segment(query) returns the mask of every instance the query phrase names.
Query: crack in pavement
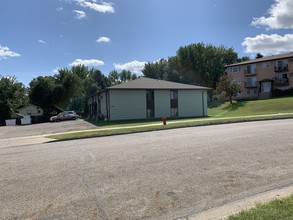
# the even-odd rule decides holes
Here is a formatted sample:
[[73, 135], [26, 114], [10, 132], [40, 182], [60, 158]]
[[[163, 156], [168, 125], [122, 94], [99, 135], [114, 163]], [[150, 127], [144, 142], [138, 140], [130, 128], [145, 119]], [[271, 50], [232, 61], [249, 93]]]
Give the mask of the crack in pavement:
[[[98, 216], [102, 218], [104, 220], [109, 220], [105, 211], [95, 192], [94, 188], [91, 183], [89, 176], [87, 175], [86, 166], [86, 158], [82, 155], [80, 158], [80, 162], [78, 166], [78, 170], [80, 171], [80, 175], [82, 180], [84, 184], [86, 189], [90, 195], [91, 196], [93, 197], [97, 208], [99, 211]], [[91, 162], [95, 162], [96, 160], [95, 156], [91, 153], [83, 149], [83, 153], [86, 157], [87, 155], [91, 161]], [[99, 214], [100, 213], [102, 214]]]

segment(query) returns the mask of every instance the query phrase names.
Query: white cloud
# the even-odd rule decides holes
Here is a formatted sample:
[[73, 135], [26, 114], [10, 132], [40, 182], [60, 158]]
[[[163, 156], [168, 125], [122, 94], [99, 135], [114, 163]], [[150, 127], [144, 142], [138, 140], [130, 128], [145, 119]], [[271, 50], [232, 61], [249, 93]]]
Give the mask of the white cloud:
[[268, 11], [268, 17], [263, 16], [258, 18], [253, 18], [252, 25], [257, 27], [262, 26], [266, 27], [269, 29], [292, 29], [293, 27], [293, 12], [292, 14], [293, 8], [293, 1], [291, 0], [275, 0], [275, 2], [270, 8]]
[[55, 69], [54, 68], [52, 72], [55, 74], [58, 74], [59, 73], [59, 69], [61, 68], [57, 67]]
[[101, 37], [99, 38], [95, 41], [99, 43], [103, 42], [107, 43], [111, 41], [110, 38], [106, 37]]
[[75, 13], [75, 18], [80, 20], [81, 19], [86, 18], [86, 13], [84, 11], [74, 10], [73, 9], [73, 13]]
[[264, 55], [270, 55], [284, 53], [293, 51], [293, 34], [287, 34], [283, 36], [276, 34], [268, 35], [264, 34], [260, 34], [255, 37], [249, 37], [245, 38], [243, 43], [242, 44], [243, 47], [246, 47], [245, 52], [248, 53], [260, 53]]
[[71, 66], [83, 65], [88, 66], [100, 66], [104, 65], [104, 62], [96, 59], [84, 60], [80, 59], [76, 59], [75, 61], [68, 65]]
[[114, 13], [115, 11], [112, 3], [103, 2], [102, 0], [101, 4], [97, 4], [96, 1], [92, 1], [88, 0], [89, 1], [83, 0], [70, 0], [78, 5], [85, 8], [89, 8], [98, 12], [105, 13]]
[[134, 73], [141, 73], [142, 70], [147, 62], [145, 62], [135, 61], [137, 60], [126, 63], [122, 64], [117, 64], [115, 63], [113, 64], [115, 69], [118, 70], [128, 70]]
[[42, 40], [38, 40], [39, 43], [46, 44], [46, 42]]
[[0, 45], [0, 60], [2, 59], [6, 59], [10, 57], [20, 57], [21, 55], [15, 52], [11, 51], [8, 47], [4, 47]]
[[55, 9], [58, 11], [59, 12], [63, 11], [63, 7], [59, 7]]

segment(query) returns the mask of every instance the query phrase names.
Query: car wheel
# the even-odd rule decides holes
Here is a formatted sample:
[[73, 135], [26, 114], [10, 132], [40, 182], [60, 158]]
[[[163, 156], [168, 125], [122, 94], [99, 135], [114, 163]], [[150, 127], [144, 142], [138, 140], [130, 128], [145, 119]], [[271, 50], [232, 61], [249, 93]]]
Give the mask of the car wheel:
[[56, 119], [56, 122], [60, 122], [60, 119]]
[[72, 120], [76, 120], [76, 117], [72, 117]]

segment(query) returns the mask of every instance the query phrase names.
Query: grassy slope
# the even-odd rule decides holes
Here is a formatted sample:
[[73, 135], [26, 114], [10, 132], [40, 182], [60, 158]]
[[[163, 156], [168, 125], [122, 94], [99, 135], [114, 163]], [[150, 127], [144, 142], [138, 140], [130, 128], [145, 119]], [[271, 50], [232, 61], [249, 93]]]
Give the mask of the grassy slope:
[[287, 97], [285, 98], [281, 98], [262, 100], [240, 101], [234, 101], [232, 105], [231, 104], [227, 102], [219, 106], [215, 105], [209, 108], [209, 116], [214, 117], [233, 117], [237, 116], [258, 115], [266, 114], [285, 113], [292, 113], [293, 111], [293, 97]]

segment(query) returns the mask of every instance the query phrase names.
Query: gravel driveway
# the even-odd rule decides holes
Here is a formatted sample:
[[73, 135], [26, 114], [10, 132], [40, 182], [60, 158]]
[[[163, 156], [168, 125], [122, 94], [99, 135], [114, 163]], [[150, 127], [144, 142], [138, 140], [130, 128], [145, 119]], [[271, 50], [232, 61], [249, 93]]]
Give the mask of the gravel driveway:
[[47, 134], [70, 131], [81, 130], [86, 129], [97, 128], [97, 127], [88, 122], [85, 121], [81, 119], [77, 119], [79, 120], [68, 121], [58, 122], [51, 122], [36, 124], [27, 125], [7, 126], [0, 126], [0, 139], [8, 138], [21, 137], [38, 135]]

